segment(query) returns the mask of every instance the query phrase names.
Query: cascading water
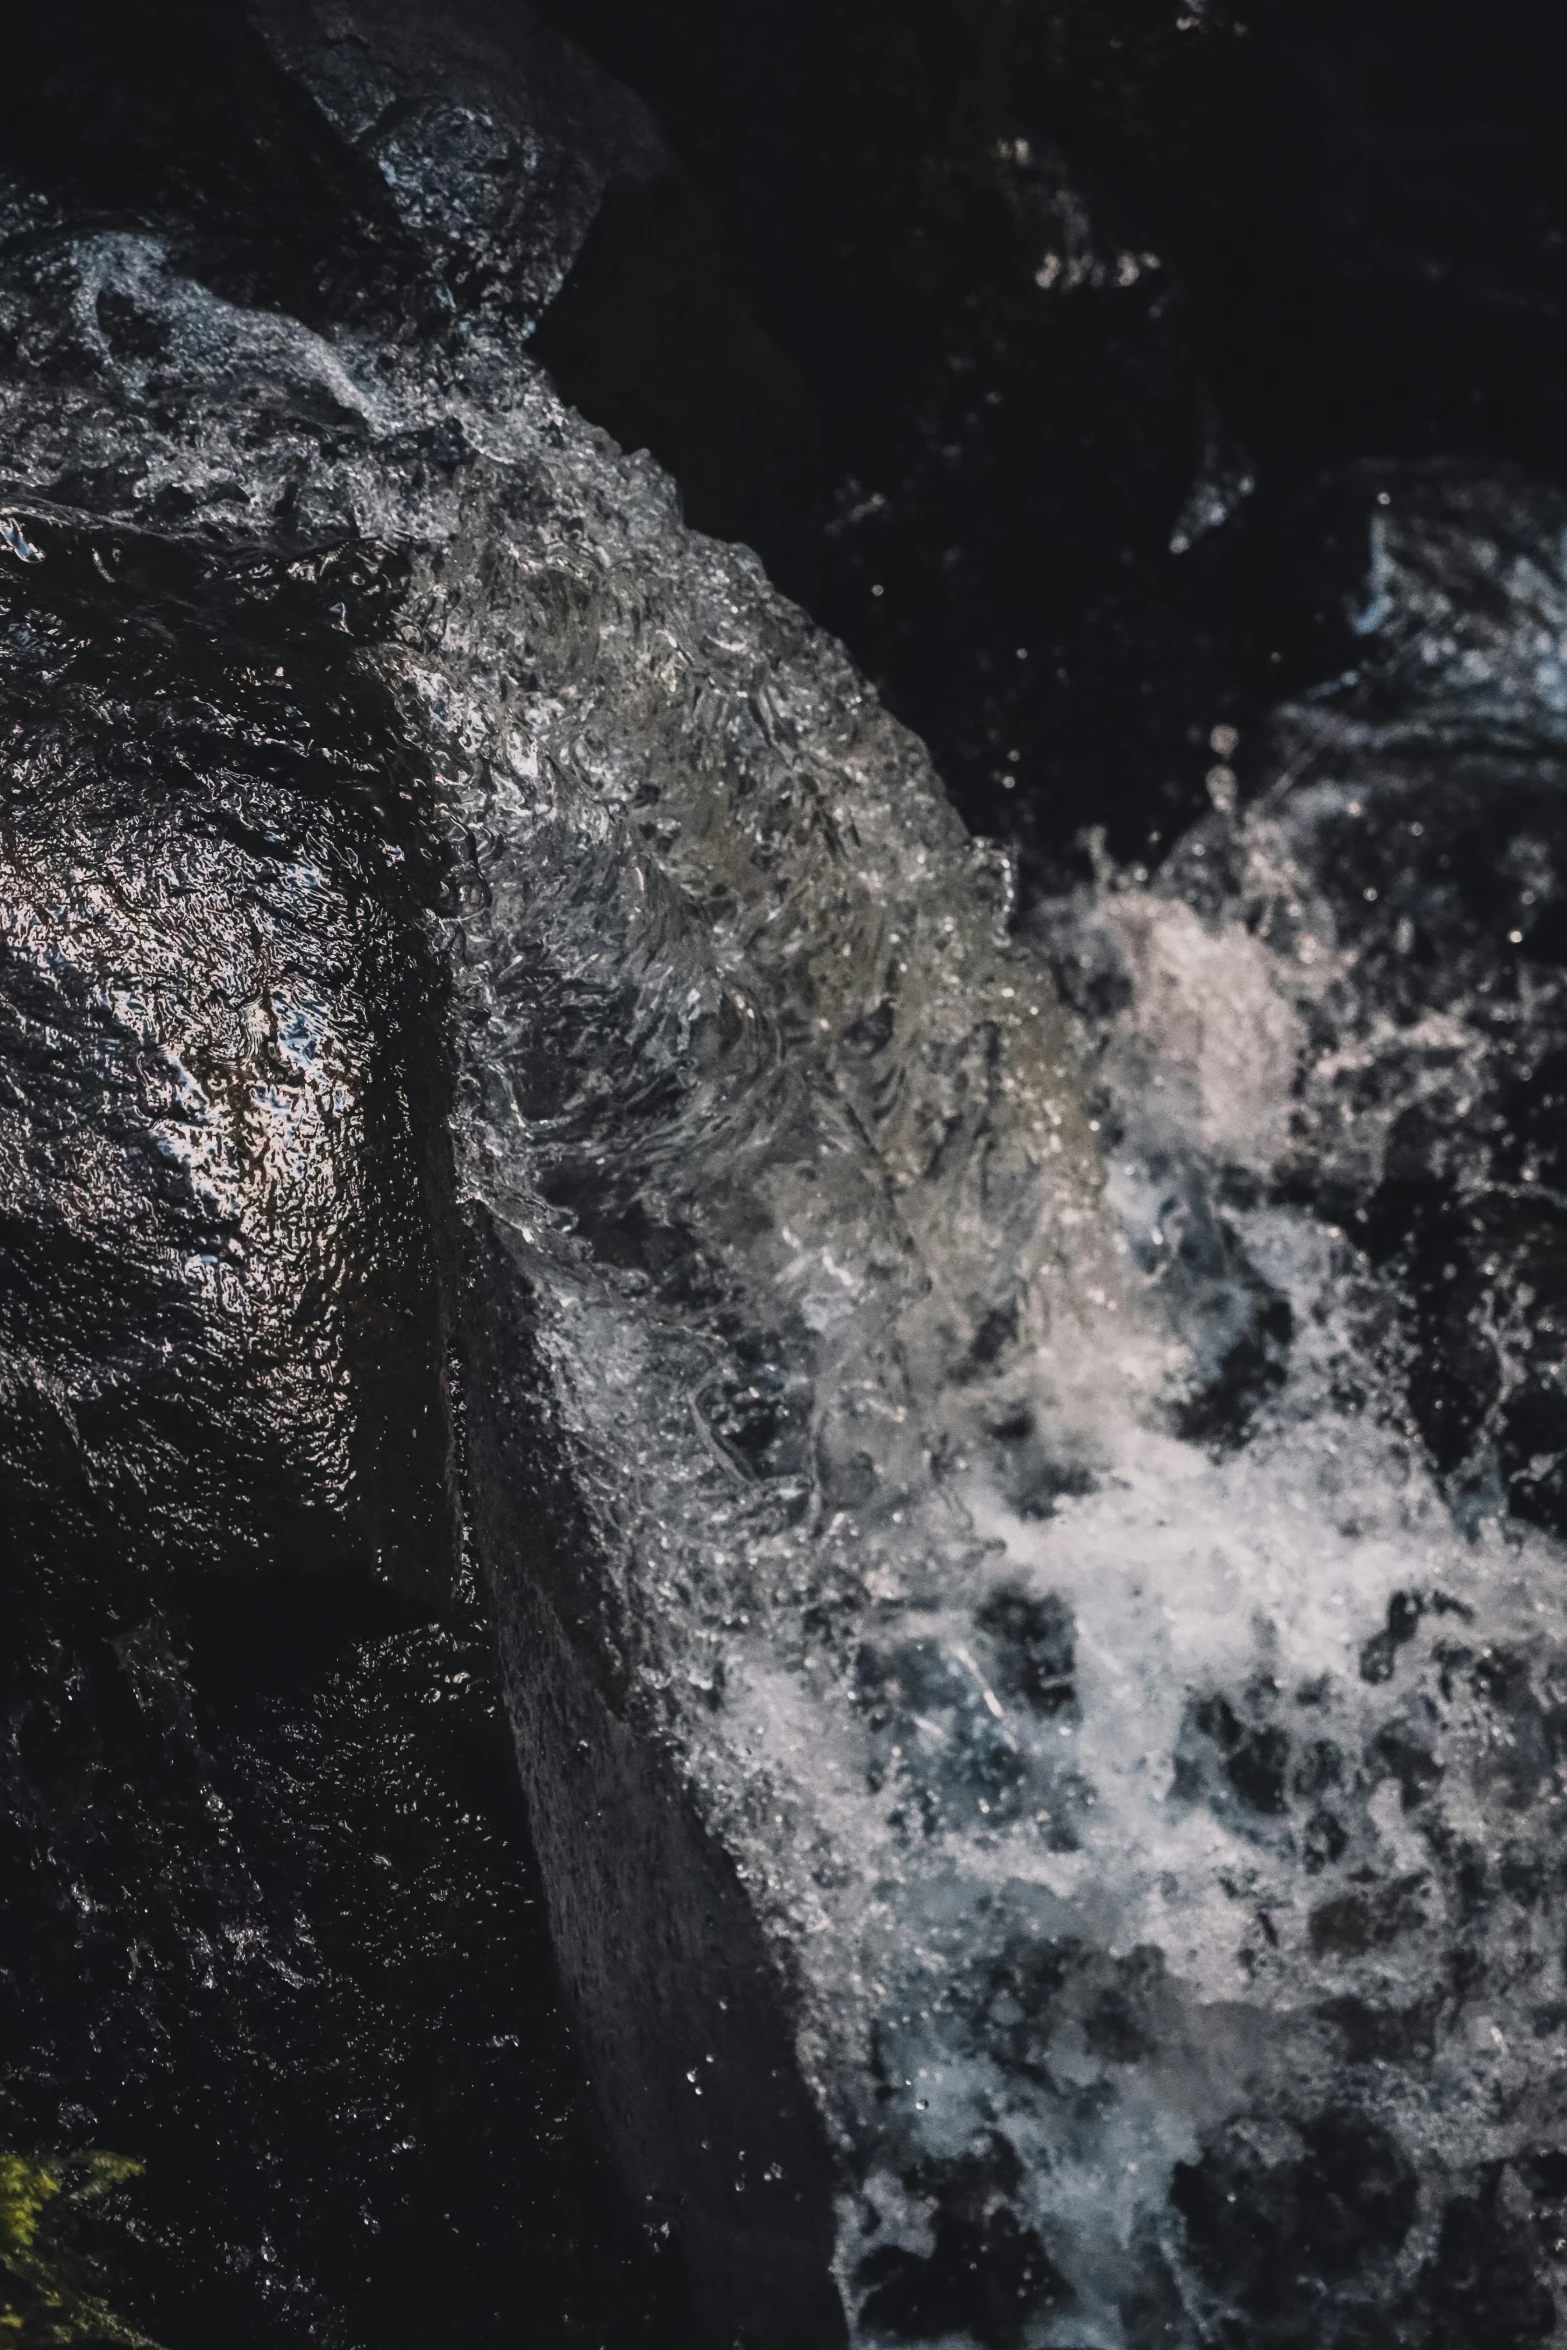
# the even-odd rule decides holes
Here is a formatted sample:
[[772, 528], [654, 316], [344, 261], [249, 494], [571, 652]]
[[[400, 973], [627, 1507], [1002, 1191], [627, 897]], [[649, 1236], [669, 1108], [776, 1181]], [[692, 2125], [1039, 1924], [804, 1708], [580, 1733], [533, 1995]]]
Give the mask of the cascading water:
[[[270, 1247], [295, 1281], [317, 1132], [358, 1166], [366, 1089], [323, 1057], [309, 1007], [342, 977], [279, 982], [289, 954], [369, 955], [390, 905], [447, 1003], [450, 1154], [400, 1143], [404, 1195], [425, 1183], [432, 1270], [462, 1370], [466, 1482], [559, 1957], [625, 2176], [683, 2240], [703, 2337], [726, 2344], [919, 2341], [1056, 2350], [1553, 2341], [1567, 2185], [1561, 1925], [1567, 1630], [1554, 1509], [1566, 1440], [1557, 1372], [1556, 938], [1566, 573], [1559, 503], [1524, 480], [1436, 466], [1346, 476], [1315, 529], [1343, 564], [1356, 665], [1271, 714], [1244, 808], [1220, 737], [1206, 818], [1150, 877], [1101, 855], [1097, 883], [1017, 909], [1010, 859], [964, 833], [918, 744], [744, 551], [687, 532], [668, 481], [567, 410], [527, 355], [532, 318], [572, 245], [515, 267], [538, 191], [648, 168], [652, 134], [605, 101], [568, 169], [495, 67], [371, 9], [257, 9], [267, 54], [384, 185], [396, 304], [306, 324], [216, 278], [170, 231], [104, 228], [14, 190], [3, 278], [5, 551], [19, 664], [68, 590], [83, 661], [162, 597], [234, 608], [224, 738], [322, 759], [319, 928], [257, 914], [302, 852], [222, 801], [223, 835], [257, 865], [204, 884], [269, 974], [272, 1144], [238, 1154], [223, 1081], [243, 1060], [142, 960], [95, 1015], [146, 1084], [157, 1278], [256, 1325]], [[87, 907], [82, 872], [56, 880], [40, 816], [34, 918], [6, 941], [13, 972], [60, 957], [45, 902]], [[44, 732], [49, 670], [14, 739], [15, 805]], [[134, 938], [179, 936], [155, 871]], [[134, 1632], [133, 1679], [173, 1687], [153, 1634]], [[171, 1257], [169, 1217], [205, 1219], [213, 1246]]]

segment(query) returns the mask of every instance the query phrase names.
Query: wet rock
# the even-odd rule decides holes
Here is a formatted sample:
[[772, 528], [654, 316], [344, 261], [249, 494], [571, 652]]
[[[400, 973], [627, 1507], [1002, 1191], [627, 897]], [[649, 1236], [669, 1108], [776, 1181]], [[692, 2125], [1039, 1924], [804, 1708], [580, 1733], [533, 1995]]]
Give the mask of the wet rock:
[[[1548, 2340], [1567, 2015], [1561, 1980], [1563, 1602], [1553, 1537], [1471, 1507], [1420, 1450], [1396, 1279], [1331, 1218], [1376, 1130], [1330, 1114], [1345, 1056], [1389, 1032], [1363, 914], [1323, 930], [1345, 868], [1309, 857], [1311, 826], [1358, 820], [1355, 775], [1290, 776], [1251, 822], [1226, 784], [1156, 890], [1113, 875], [1018, 938], [1010, 861], [962, 832], [921, 750], [747, 554], [686, 532], [669, 482], [574, 417], [533, 368], [509, 298], [390, 337], [349, 318], [329, 334], [218, 295], [157, 232], [39, 218], [6, 263], [6, 542], [19, 579], [91, 546], [158, 540], [188, 562], [289, 565], [396, 547], [403, 584], [373, 629], [345, 602], [345, 672], [448, 864], [435, 943], [449, 996], [452, 1158], [436, 1223], [440, 1276], [462, 1358], [472, 1534], [488, 1582], [560, 1960], [627, 2177], [685, 2243], [700, 2329], [715, 2342], [927, 2340], [1038, 2346], [1478, 2340], [1483, 2325]], [[417, 160], [422, 285], [483, 238], [467, 158], [432, 136]], [[1069, 1019], [1045, 960], [1096, 938], [1123, 981]], [[1377, 769], [1388, 743], [1352, 708], [1332, 747]], [[1370, 725], [1424, 723], [1394, 660]], [[1540, 540], [1501, 626], [1555, 594]], [[1502, 714], [1548, 745], [1549, 675]], [[1182, 1255], [1141, 1218], [1156, 1182], [1193, 1240]], [[128, 1648], [131, 1682], [165, 1703], [160, 1650]]]
[[334, 652], [334, 606], [364, 622], [385, 586], [383, 550], [344, 547], [316, 562], [191, 562], [154, 536], [60, 524], [10, 554], [4, 625], [7, 861], [4, 902], [9, 1473], [29, 1548], [85, 1552], [115, 1526], [127, 1606], [146, 1557], [321, 1566], [438, 1590], [451, 1540], [432, 1262], [421, 1207], [420, 1144], [402, 1075], [429, 1009], [413, 942], [427, 850], [409, 830], [372, 724]]
[[[0, 518], [0, 1378], [6, 1583], [0, 1821], [0, 2137], [23, 2148], [132, 2150], [142, 2175], [89, 2212], [115, 2305], [170, 2350], [310, 2337], [342, 2344], [501, 2340], [523, 2306], [565, 2341], [680, 2323], [678, 2278], [665, 2282], [609, 2176], [559, 1993], [493, 1660], [459, 1556], [448, 1332], [432, 1243], [450, 1087], [429, 921], [442, 867], [419, 749], [395, 733], [364, 661], [406, 591], [406, 550], [343, 528], [232, 531], [238, 474], [206, 474], [190, 441], [146, 478], [160, 428], [177, 434], [182, 359], [168, 256], [205, 275], [203, 321], [252, 321], [255, 379], [235, 400], [241, 443], [255, 453], [298, 398], [329, 441], [346, 423], [330, 388], [278, 381], [265, 355], [280, 295], [306, 313], [374, 308], [392, 331], [429, 307], [432, 272], [306, 93], [231, 19], [134, 8], [102, 44], [72, 15], [18, 29], [1, 213], [9, 489], [48, 484], [47, 504]], [[411, 460], [451, 471], [462, 447], [433, 431]], [[569, 251], [575, 216], [562, 196], [553, 252]], [[152, 278], [112, 260], [157, 252]]]
[[472, 0], [455, 7], [417, 7], [400, 0], [347, 0], [335, 9], [304, 0], [258, 0], [244, 14], [290, 86], [309, 101], [364, 179], [374, 182], [419, 270], [402, 272], [402, 299], [422, 281], [434, 316], [507, 317], [527, 336], [572, 264], [612, 179], [634, 185], [656, 173], [665, 162], [658, 134], [640, 103], [525, 10]]
[[[1527, 0], [1423, 21], [1401, 0], [1311, 11], [1285, 0], [1152, 8], [1137, 0], [798, 1], [794, 6], [739, 9], [730, 0], [559, 0], [558, 19], [654, 103], [749, 319], [793, 366], [817, 425], [814, 479], [776, 463], [772, 407], [732, 361], [723, 383], [755, 420], [752, 460], [722, 431], [700, 444], [679, 429], [723, 363], [684, 340], [660, 352], [589, 247], [569, 357], [579, 359], [595, 299], [599, 360], [564, 377], [569, 396], [631, 447], [645, 442], [702, 504], [700, 526], [748, 539], [927, 741], [967, 823], [1017, 842], [1027, 890], [1086, 866], [1080, 834], [1103, 826], [1117, 856], [1153, 865], [1202, 810], [1215, 719], [1253, 731], [1300, 666], [1302, 622], [1284, 588], [1294, 500], [1323, 470], [1364, 453], [1415, 459], [1443, 449], [1510, 457], [1559, 482], [1563, 372], [1563, 164], [1547, 92], [1561, 73], [1561, 27]], [[714, 483], [713, 441], [734, 454], [727, 484]]]

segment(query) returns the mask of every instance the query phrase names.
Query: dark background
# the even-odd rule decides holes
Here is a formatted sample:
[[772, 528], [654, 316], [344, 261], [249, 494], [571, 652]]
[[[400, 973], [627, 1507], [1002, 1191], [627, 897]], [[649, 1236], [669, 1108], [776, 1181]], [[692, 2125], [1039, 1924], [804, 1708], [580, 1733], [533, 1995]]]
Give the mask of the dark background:
[[[1282, 689], [1334, 666], [1333, 621], [1294, 574], [1292, 510], [1325, 470], [1364, 457], [1500, 456], [1556, 477], [1562, 471], [1567, 252], [1567, 18], [1545, 0], [1192, 0], [680, 0], [545, 0], [553, 18], [651, 101], [681, 167], [669, 182], [614, 197], [537, 345], [568, 395], [629, 445], [647, 444], [681, 479], [693, 523], [755, 544], [779, 580], [841, 637], [931, 749], [968, 822], [1018, 839], [1035, 884], [1081, 868], [1081, 829], [1102, 824], [1119, 855], [1144, 853], [1202, 807], [1212, 725], [1247, 722]], [[1178, 553], [1170, 545], [1205, 470], [1233, 514]], [[1048, 290], [1035, 277], [1051, 251], [1064, 265]]]

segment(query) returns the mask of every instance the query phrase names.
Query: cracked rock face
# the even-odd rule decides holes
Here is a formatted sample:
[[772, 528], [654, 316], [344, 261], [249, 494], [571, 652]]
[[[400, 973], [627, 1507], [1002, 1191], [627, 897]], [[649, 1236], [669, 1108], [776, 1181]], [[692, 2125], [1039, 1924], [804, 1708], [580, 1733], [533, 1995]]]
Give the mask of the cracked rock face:
[[[45, 610], [69, 583], [90, 647], [153, 603], [159, 563], [296, 584], [408, 809], [353, 853], [389, 857], [411, 821], [442, 848], [426, 951], [449, 999], [451, 1172], [434, 1245], [463, 1363], [468, 1487], [560, 1957], [626, 2176], [684, 2240], [705, 2335], [716, 2343], [905, 2342], [1046, 2350], [1549, 2343], [1566, 2191], [1567, 1994], [1561, 1927], [1567, 1627], [1554, 1519], [1553, 1138], [1520, 1134], [1507, 1085], [1555, 1047], [1558, 981], [1530, 929], [1557, 901], [1561, 536], [1554, 507], [1526, 484], [1408, 474], [1343, 487], [1362, 666], [1333, 693], [1277, 713], [1272, 787], [1241, 817], [1229, 782], [1156, 883], [1118, 873], [1014, 926], [1007, 860], [963, 834], [919, 746], [745, 553], [686, 532], [669, 483], [565, 409], [526, 355], [530, 304], [560, 259], [498, 267], [581, 174], [525, 182], [546, 124], [538, 72], [481, 118], [482, 26], [449, 48], [414, 11], [261, 9], [255, 19], [294, 90], [385, 187], [397, 298], [383, 312], [306, 321], [218, 290], [174, 231], [94, 228], [16, 188], [0, 293], [6, 569]], [[167, 1002], [140, 1047], [146, 1129], [199, 1133], [205, 1183], [226, 1181], [222, 1110], [200, 1077], [202, 1008]], [[215, 888], [264, 912], [274, 846], [245, 837]], [[309, 952], [371, 955], [344, 885]], [[86, 903], [39, 825], [34, 893]], [[235, 735], [287, 719], [255, 662]], [[287, 986], [257, 1054], [308, 1054]], [[42, 702], [10, 755], [21, 837]], [[232, 859], [239, 802], [190, 854]], [[648, 133], [597, 99], [634, 170]], [[1462, 1345], [1485, 1358], [1480, 1385], [1431, 1363]]]

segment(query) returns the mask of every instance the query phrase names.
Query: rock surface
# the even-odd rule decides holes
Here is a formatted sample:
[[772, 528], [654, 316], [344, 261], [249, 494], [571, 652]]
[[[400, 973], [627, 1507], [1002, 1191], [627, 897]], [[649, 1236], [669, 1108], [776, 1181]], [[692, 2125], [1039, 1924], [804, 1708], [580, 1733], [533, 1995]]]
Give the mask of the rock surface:
[[[141, 2169], [79, 2215], [102, 2255], [105, 2301], [167, 2350], [271, 2350], [297, 2340], [388, 2350], [453, 2334], [475, 2349], [511, 2340], [519, 2307], [560, 2342], [668, 2341], [666, 2267], [620, 2207], [561, 2000], [492, 1652], [462, 1561], [452, 1462], [451, 1373], [430, 1228], [447, 1094], [442, 1002], [427, 931], [442, 859], [410, 760], [360, 662], [402, 594], [407, 558], [387, 545], [225, 532], [221, 482], [143, 467], [181, 395], [158, 311], [105, 256], [172, 248], [235, 295], [329, 304], [345, 261], [377, 300], [409, 279], [407, 242], [302, 91], [208, 17], [193, 27], [127, 8], [125, 54], [104, 56], [68, 18], [29, 28], [75, 82], [38, 91], [20, 38], [6, 148], [49, 123], [44, 155], [20, 157], [0, 203], [8, 414], [57, 403], [40, 469], [65, 500], [25, 527], [7, 506], [0, 560], [0, 1386], [5, 1625], [0, 1687], [0, 2148], [134, 2156]], [[243, 430], [254, 437], [300, 387], [265, 381]], [[162, 151], [155, 140], [165, 72], [187, 100]], [[85, 219], [104, 242], [83, 270], [69, 259]], [[0, 2316], [16, 2319], [14, 2275], [0, 2259]]]
[[[466, 262], [523, 201], [476, 202], [467, 68], [427, 55], [430, 96], [397, 146], [343, 62], [382, 20], [345, 7], [322, 45], [270, 11], [258, 17], [301, 90], [378, 162], [409, 252], [394, 315], [313, 324], [223, 297], [165, 236], [54, 220], [19, 194], [0, 296], [6, 564], [114, 584], [136, 546], [182, 563], [399, 580], [384, 618], [334, 597], [345, 679], [446, 855], [436, 953], [450, 988], [454, 1158], [437, 1243], [465, 1374], [467, 1477], [558, 1948], [627, 2175], [684, 2239], [704, 2337], [722, 2345], [925, 2341], [1049, 2350], [1527, 2343], [1563, 2338], [1550, 2279], [1564, 2234], [1567, 2001], [1560, 1924], [1567, 1643], [1560, 1547], [1498, 1504], [1554, 1478], [1555, 1350], [1527, 1343], [1555, 1249], [1549, 1135], [1519, 1135], [1505, 1093], [1512, 1063], [1555, 1050], [1556, 982], [1524, 934], [1556, 897], [1562, 547], [1554, 505], [1526, 485], [1400, 475], [1344, 493], [1366, 532], [1365, 662], [1333, 692], [1278, 714], [1270, 788], [1243, 818], [1221, 757], [1213, 822], [1190, 835], [1158, 884], [1115, 871], [1014, 934], [1007, 860], [964, 835], [919, 747], [744, 552], [687, 533], [666, 479], [567, 411], [526, 355], [527, 307]], [[1375, 1223], [1406, 1179], [1451, 1222], [1434, 1293], [1408, 1255], [1436, 1225]], [[1487, 1251], [1491, 1204], [1536, 1200], [1524, 1290]], [[1490, 1366], [1442, 1406], [1420, 1388], [1457, 1332]], [[1484, 791], [1491, 837], [1462, 832]], [[1363, 881], [1344, 827], [1373, 842]]]

